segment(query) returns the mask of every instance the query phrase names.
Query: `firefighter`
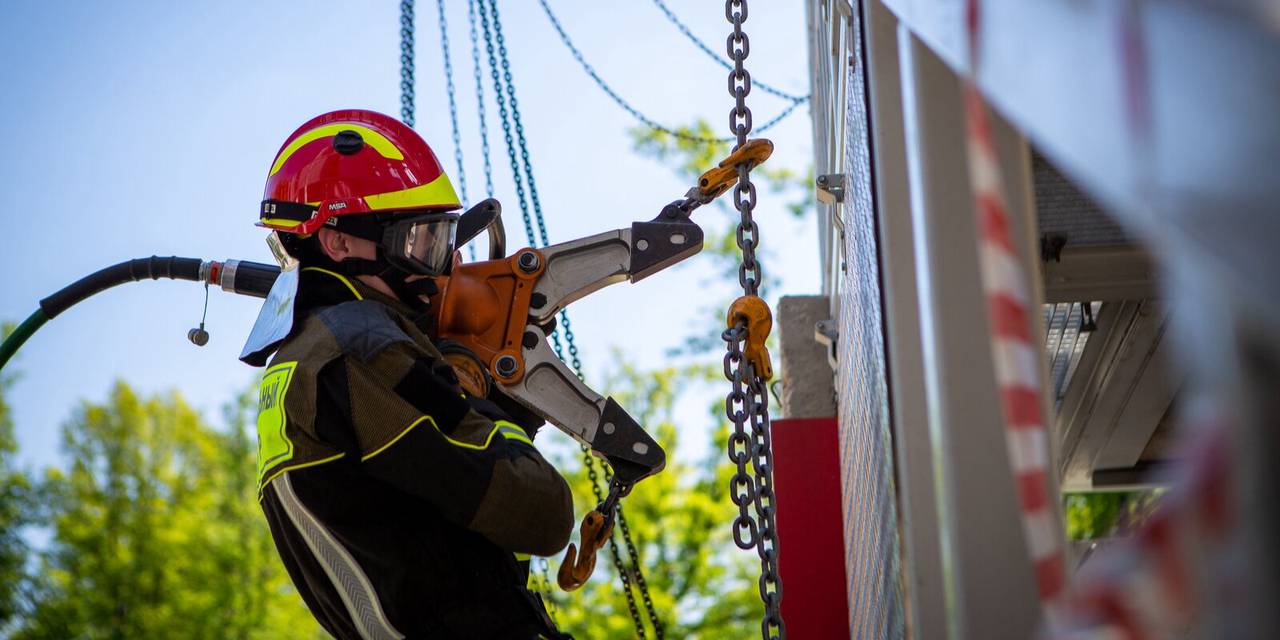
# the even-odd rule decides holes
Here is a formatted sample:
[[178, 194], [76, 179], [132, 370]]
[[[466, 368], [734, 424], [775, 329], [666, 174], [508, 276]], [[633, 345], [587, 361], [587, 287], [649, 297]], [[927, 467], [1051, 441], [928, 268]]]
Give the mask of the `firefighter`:
[[435, 291], [433, 279], [449, 270], [460, 202], [432, 150], [413, 130], [390, 117], [361, 109], [323, 114], [300, 127], [284, 143], [270, 168], [260, 217], [288, 258], [297, 261], [297, 281], [286, 337], [245, 357], [261, 365], [271, 356], [262, 381], [258, 421], [260, 501], [281, 558], [305, 602], [324, 628], [337, 638], [560, 638], [539, 597], [527, 588], [529, 555], [551, 556], [566, 545], [573, 523], [571, 495], [565, 479], [539, 453], [531, 441], [542, 421], [471, 379], [464, 389], [440, 350], [426, 335], [427, 296]]

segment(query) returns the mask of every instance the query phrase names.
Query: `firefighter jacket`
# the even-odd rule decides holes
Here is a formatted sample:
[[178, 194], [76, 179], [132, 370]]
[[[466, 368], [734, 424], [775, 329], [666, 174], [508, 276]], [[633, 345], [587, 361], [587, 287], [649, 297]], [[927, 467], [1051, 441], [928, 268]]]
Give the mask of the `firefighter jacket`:
[[567, 543], [573, 523], [571, 495], [565, 479], [537, 452], [526, 432], [488, 400], [464, 397], [436, 348], [412, 321], [406, 307], [353, 279], [313, 267], [300, 273], [294, 328], [272, 358], [262, 380], [259, 405], [259, 498], [280, 556], [306, 604], [326, 630], [339, 639], [448, 638], [559, 638], [539, 597], [528, 590], [528, 554], [552, 555]]

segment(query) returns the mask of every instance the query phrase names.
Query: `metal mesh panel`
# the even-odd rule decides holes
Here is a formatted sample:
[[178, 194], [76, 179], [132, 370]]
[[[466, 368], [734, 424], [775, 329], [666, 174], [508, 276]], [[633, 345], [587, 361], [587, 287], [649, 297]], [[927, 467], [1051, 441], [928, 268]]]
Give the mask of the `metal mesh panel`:
[[1123, 228], [1114, 220], [1100, 209], [1097, 204], [1065, 177], [1042, 155], [1033, 152], [1032, 164], [1036, 207], [1039, 228], [1042, 234], [1064, 236], [1071, 247], [1123, 245], [1131, 243]]
[[861, 40], [860, 16], [855, 10], [851, 32], [856, 60], [851, 66], [847, 86], [844, 220], [845, 224], [845, 268], [841, 276], [839, 307], [839, 362], [837, 384], [846, 572], [850, 615], [850, 638], [901, 638], [904, 634], [904, 612], [889, 423], [877, 240], [870, 163]]
[[[1088, 331], [1081, 331], [1084, 311], [1082, 303], [1058, 303], [1043, 305], [1044, 325], [1046, 329], [1045, 350], [1050, 369], [1049, 378], [1053, 394], [1055, 410], [1059, 407], [1092, 332]], [[1092, 302], [1092, 316], [1097, 318], [1102, 302]]]

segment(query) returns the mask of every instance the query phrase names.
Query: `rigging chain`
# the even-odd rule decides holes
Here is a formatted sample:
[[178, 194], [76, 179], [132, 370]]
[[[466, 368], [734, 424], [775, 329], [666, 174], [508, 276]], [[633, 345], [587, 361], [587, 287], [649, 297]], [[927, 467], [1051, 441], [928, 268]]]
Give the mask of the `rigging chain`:
[[[617, 105], [641, 123], [651, 128], [665, 133], [679, 139], [706, 144], [732, 142], [736, 139], [732, 137], [720, 138], [712, 138], [693, 135], [662, 125], [645, 115], [620, 96], [616, 91], [601, 78], [592, 65], [587, 62], [581, 52], [574, 44], [552, 11], [546, 0], [538, 0], [544, 11], [561, 40], [585, 72], [606, 95]], [[757, 129], [757, 132], [762, 132], [772, 127], [790, 115], [800, 105], [808, 101], [805, 97], [791, 102], [783, 111]]]
[[[448, 30], [444, 5], [444, 0], [437, 0], [438, 19], [441, 37], [442, 56], [446, 83], [446, 89], [449, 105], [455, 160], [461, 195], [462, 202], [469, 204], [469, 200], [458, 119], [453, 78], [453, 72], [449, 47]], [[474, 242], [468, 244], [469, 257], [473, 262], [477, 259]]]
[[477, 113], [482, 150], [486, 192], [486, 197], [490, 198], [494, 197], [494, 188], [492, 178], [492, 171], [485, 104], [481, 68], [476, 20], [476, 9], [475, 0], [468, 0], [469, 32], [474, 81], [476, 89]]
[[[733, 523], [733, 539], [739, 548], [757, 550], [761, 563], [759, 590], [765, 609], [761, 630], [764, 640], [785, 638], [785, 628], [780, 611], [783, 588], [778, 574], [775, 505], [772, 483], [772, 457], [766, 376], [743, 353], [743, 343], [748, 337], [748, 322], [741, 317], [722, 334], [728, 349], [723, 361], [725, 375], [733, 386], [725, 401], [726, 416], [734, 425], [727, 444], [728, 456], [736, 468], [730, 484], [731, 497], [739, 512]], [[744, 65], [749, 51], [749, 39], [742, 27], [748, 16], [747, 0], [726, 0], [725, 13], [733, 28], [726, 42], [727, 52], [735, 64], [728, 77], [728, 89], [735, 102], [728, 121], [738, 147], [744, 145], [752, 128], [752, 114], [745, 101], [752, 88], [751, 78]], [[741, 212], [735, 240], [742, 253], [739, 281], [745, 296], [757, 296], [763, 273], [755, 254], [759, 238], [759, 229], [752, 217], [757, 198], [755, 187], [750, 178], [750, 165], [744, 163], [737, 166], [738, 180], [734, 190], [735, 207]]]
[[[522, 123], [520, 115], [496, 2], [489, 0], [489, 13], [485, 12], [485, 0], [479, 0], [481, 25], [485, 40], [485, 46], [509, 159], [526, 233], [531, 246], [549, 245], [549, 238], [537, 193]], [[610, 551], [614, 566], [623, 584], [628, 607], [639, 638], [647, 637], [631, 587], [632, 577], [640, 593], [656, 637], [663, 638], [663, 629], [652, 601], [639, 561], [639, 557], [620, 505], [617, 514], [628, 555], [632, 560], [632, 570], [628, 572], [614, 537], [609, 537]], [[559, 315], [574, 372], [579, 378], [583, 377], [579, 354], [566, 310]], [[594, 496], [599, 503], [604, 499], [594, 458], [587, 448], [583, 447], [584, 459]], [[533, 206], [532, 216], [516, 158], [515, 145], [517, 140]], [[552, 335], [554, 351], [560, 358], [565, 359], [558, 328]], [[611, 473], [604, 467], [606, 482], [611, 480]], [[506, 99], [510, 99], [511, 113], [507, 112]], [[535, 215], [538, 233], [535, 237], [534, 228]], [[505, 85], [499, 80], [499, 66]], [[513, 119], [515, 132], [514, 139], [511, 131]], [[490, 27], [490, 15], [493, 22], [492, 31]]]
[[[690, 28], [679, 19], [663, 0], [653, 0], [655, 5], [678, 30], [700, 50], [709, 57], [727, 70], [733, 70], [735, 67], [715, 52], [692, 32]], [[801, 102], [809, 99], [809, 95], [802, 96], [786, 92], [758, 80], [753, 80], [753, 87], [780, 98], [794, 102]]]
[[[538, 233], [536, 242], [531, 231], [529, 210], [521, 199], [522, 215], [531, 246], [548, 246], [550, 242], [533, 172], [522, 120], [513, 83], [509, 60], [501, 27], [496, 0], [489, 0], [502, 75], [506, 96], [510, 103], [511, 117], [523, 169], [524, 179], [528, 187], [529, 202], [532, 208], [532, 217]], [[564, 359], [564, 353], [559, 334], [563, 333], [564, 339], [573, 367], [581, 379], [581, 363], [567, 310], [561, 310], [559, 317], [560, 330], [554, 332], [555, 350], [559, 358]], [[510, 127], [503, 115], [503, 126], [514, 178], [519, 191], [520, 178], [511, 149]], [[493, 65], [492, 48], [489, 44], [490, 62], [495, 86], [501, 110], [503, 91], [498, 89], [497, 70]], [[635, 551], [628, 538], [629, 555], [635, 556]]]
[[[485, 46], [498, 109], [518, 202], [521, 212], [526, 234], [531, 246], [536, 247], [537, 243], [532, 224], [526, 192], [517, 161], [511, 121], [507, 106], [507, 101], [499, 75], [499, 65], [495, 52], [494, 36], [490, 26], [490, 14], [486, 10], [487, 0], [478, 0], [482, 28], [485, 41]], [[490, 9], [496, 14], [496, 4]]]
[[414, 0], [402, 0], [400, 5], [401, 67], [400, 71], [401, 79], [400, 83], [401, 95], [401, 120], [411, 128], [415, 126], [414, 67]]

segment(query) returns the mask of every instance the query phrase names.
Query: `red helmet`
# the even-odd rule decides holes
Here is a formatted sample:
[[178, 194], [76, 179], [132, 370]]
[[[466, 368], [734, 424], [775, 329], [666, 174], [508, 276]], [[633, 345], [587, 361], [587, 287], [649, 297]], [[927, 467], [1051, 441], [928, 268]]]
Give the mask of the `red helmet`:
[[[366, 110], [351, 109], [331, 112], [316, 117], [299, 127], [284, 143], [270, 166], [258, 224], [279, 233], [305, 237], [327, 225], [381, 243], [394, 263], [397, 257], [429, 263], [451, 255], [459, 199], [436, 157], [425, 141], [412, 129], [390, 116]], [[433, 264], [412, 269], [421, 272], [439, 272], [443, 265]]]

